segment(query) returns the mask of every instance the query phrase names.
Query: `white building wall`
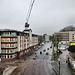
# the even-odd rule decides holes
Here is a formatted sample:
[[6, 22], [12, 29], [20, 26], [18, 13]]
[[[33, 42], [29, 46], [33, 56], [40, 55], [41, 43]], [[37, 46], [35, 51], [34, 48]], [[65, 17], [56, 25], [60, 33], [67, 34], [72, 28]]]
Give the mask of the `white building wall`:
[[1, 35], [0, 37], [0, 54], [1, 52]]
[[27, 48], [27, 38], [26, 40], [26, 50]]
[[38, 44], [38, 37], [32, 37], [32, 44], [33, 46]]
[[30, 44], [30, 48], [32, 45], [32, 31], [30, 31], [29, 38]]
[[24, 35], [23, 37], [23, 51], [24, 49]]
[[29, 33], [29, 47], [33, 46], [32, 45], [32, 31], [31, 30], [29, 31], [24, 31], [24, 33]]
[[18, 36], [18, 46], [17, 51], [20, 51], [20, 36]]
[[45, 41], [49, 41], [49, 35], [45, 35]]
[[75, 41], [75, 31], [69, 31], [69, 40], [70, 42]]

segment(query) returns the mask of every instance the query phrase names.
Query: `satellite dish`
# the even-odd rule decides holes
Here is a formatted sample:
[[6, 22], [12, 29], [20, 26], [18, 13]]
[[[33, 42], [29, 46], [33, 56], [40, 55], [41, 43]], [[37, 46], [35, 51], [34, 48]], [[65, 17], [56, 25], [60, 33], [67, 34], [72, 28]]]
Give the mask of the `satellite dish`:
[[25, 28], [29, 27], [29, 24], [27, 23], [25, 23]]

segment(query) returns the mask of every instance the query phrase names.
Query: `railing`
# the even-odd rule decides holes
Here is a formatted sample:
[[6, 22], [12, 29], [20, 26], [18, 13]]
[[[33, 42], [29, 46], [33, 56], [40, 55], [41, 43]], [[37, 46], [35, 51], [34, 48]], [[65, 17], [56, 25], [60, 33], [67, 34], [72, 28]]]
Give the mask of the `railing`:
[[5, 43], [12, 42], [10, 43], [14, 42], [18, 42], [16, 40], [14, 41], [2, 41], [0, 42]]
[[17, 48], [17, 46], [11, 47], [4, 47], [6, 46], [0, 48]]
[[3, 37], [17, 37], [17, 35], [0, 35]]

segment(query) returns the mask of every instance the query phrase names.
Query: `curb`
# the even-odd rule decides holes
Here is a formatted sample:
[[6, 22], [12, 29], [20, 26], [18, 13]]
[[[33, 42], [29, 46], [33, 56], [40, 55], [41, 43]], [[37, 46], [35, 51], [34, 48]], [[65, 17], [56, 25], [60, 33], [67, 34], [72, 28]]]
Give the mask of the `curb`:
[[58, 75], [59, 75], [57, 71], [53, 68], [52, 68], [54, 72]]

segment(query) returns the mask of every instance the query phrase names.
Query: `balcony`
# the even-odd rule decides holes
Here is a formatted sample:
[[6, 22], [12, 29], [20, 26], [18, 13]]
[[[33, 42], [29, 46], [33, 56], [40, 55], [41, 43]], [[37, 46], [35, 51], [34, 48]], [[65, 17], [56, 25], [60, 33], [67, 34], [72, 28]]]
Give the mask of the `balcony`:
[[4, 47], [4, 46], [0, 48], [5, 49], [16, 49], [17, 47], [18, 46], [10, 47]]
[[1, 41], [1, 43], [17, 43], [17, 41]]
[[17, 35], [3, 35], [5, 34], [1, 35], [1, 37], [15, 37], [16, 39]]

